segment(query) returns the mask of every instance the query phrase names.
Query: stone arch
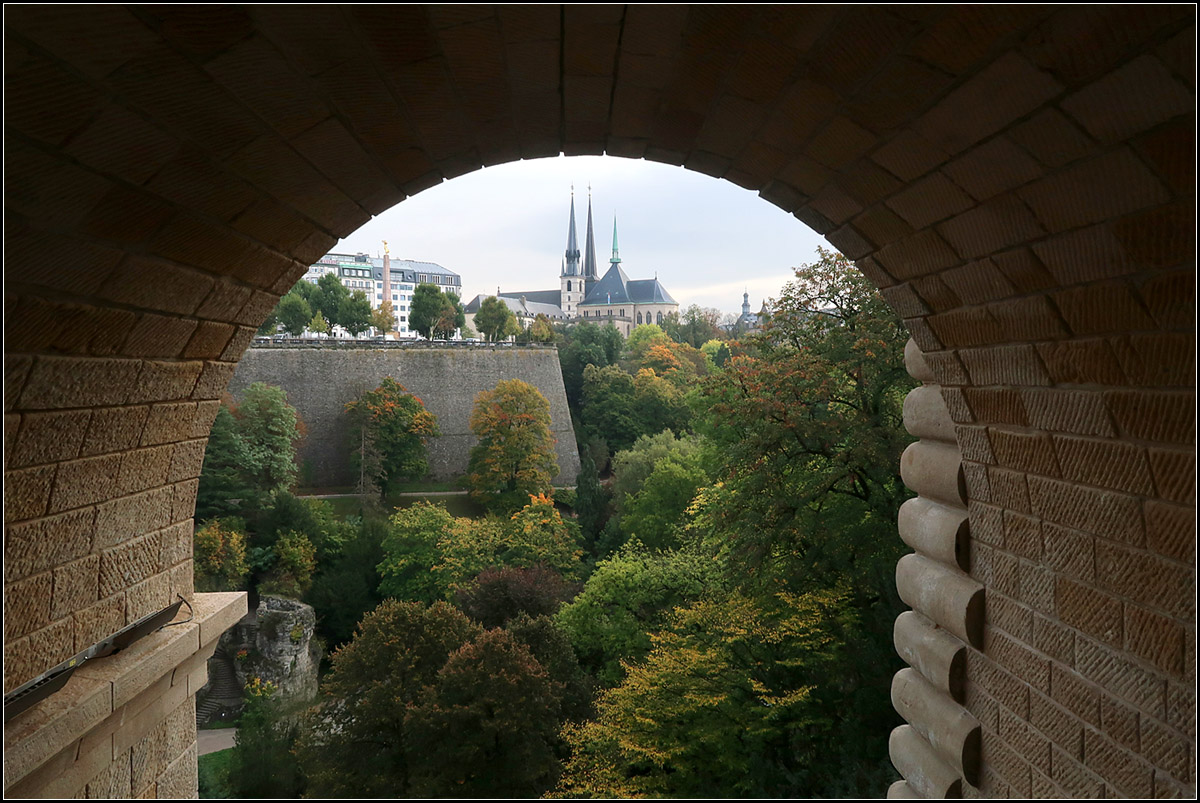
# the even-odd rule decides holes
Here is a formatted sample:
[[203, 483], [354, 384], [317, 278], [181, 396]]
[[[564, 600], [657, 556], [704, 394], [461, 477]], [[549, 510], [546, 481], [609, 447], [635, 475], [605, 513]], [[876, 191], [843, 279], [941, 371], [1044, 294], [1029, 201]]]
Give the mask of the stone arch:
[[[914, 460], [932, 478], [944, 467], [968, 517], [967, 565], [949, 571], [987, 590], [978, 643], [964, 648], [961, 707], [980, 724], [982, 768], [949, 767], [985, 794], [1193, 794], [1187, 757], [1194, 755], [1194, 9], [1188, 6], [1021, 7], [184, 7], [13, 7], [6, 12], [6, 679], [8, 690], [178, 594], [191, 595], [190, 519], [208, 428], [237, 360], [275, 301], [339, 237], [408, 196], [481, 166], [542, 155], [603, 153], [683, 165], [749, 189], [823, 234], [881, 288], [914, 337], [913, 369], [941, 390], [935, 427], [945, 460]], [[7, 778], [10, 793], [61, 787], [69, 795], [101, 776], [77, 749], [68, 772], [49, 757], [42, 727], [27, 716], [13, 732], [37, 748]], [[927, 653], [913, 654], [918, 675], [896, 692], [912, 726], [896, 750], [916, 779], [930, 743], [948, 738], [943, 697], [917, 694]], [[172, 795], [187, 778], [187, 760], [175, 759], [122, 791]]]

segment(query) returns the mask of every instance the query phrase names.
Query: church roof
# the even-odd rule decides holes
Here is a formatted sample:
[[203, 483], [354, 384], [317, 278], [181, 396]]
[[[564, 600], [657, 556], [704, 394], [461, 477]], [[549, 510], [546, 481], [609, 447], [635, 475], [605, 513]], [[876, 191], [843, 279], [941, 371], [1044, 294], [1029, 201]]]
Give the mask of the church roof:
[[585, 298], [580, 305], [603, 305], [621, 303], [632, 303], [627, 290], [629, 280], [618, 263], [612, 263], [609, 269], [601, 279], [588, 290]]
[[507, 292], [500, 293], [500, 297], [518, 299], [523, 296], [530, 302], [559, 306], [561, 303], [561, 291], [557, 289], [550, 290]]
[[669, 294], [657, 278], [641, 280], [632, 280], [628, 282], [627, 287], [628, 294], [633, 302], [642, 304], [647, 303], [658, 303], [673, 304], [677, 303]]

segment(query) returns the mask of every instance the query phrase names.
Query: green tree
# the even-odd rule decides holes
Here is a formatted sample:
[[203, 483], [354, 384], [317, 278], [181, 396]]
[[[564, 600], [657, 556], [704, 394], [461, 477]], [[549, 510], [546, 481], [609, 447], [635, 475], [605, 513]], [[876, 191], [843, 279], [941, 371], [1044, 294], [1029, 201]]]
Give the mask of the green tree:
[[488, 342], [498, 342], [518, 334], [520, 329], [515, 316], [506, 304], [494, 295], [482, 300], [479, 310], [474, 317], [474, 325]]
[[684, 520], [684, 514], [699, 490], [709, 482], [709, 477], [697, 460], [670, 456], [655, 465], [651, 473], [637, 492], [623, 500], [621, 526], [628, 539], [636, 538], [648, 547], [662, 549], [677, 547]]
[[346, 405], [352, 421], [352, 442], [357, 448], [357, 457], [363, 474], [367, 474], [370, 467], [370, 478], [382, 498], [403, 479], [419, 479], [428, 473], [427, 444], [430, 439], [439, 435], [436, 416], [425, 409], [424, 403], [391, 377], [385, 377], [379, 386]]
[[322, 334], [328, 334], [330, 329], [328, 324], [319, 311], [314, 316], [308, 327], [309, 330], [315, 333]]
[[257, 498], [258, 492], [248, 477], [247, 467], [250, 463], [249, 449], [231, 408], [223, 404], [218, 408], [210, 433], [200, 477], [196, 500], [195, 519], [201, 522], [220, 516], [234, 515], [241, 509], [243, 504]]
[[384, 299], [379, 308], [373, 311], [371, 318], [371, 326], [382, 333], [386, 333], [394, 331], [397, 323], [392, 304], [389, 299]]
[[319, 278], [316, 285], [306, 290], [308, 294], [308, 302], [315, 311], [320, 311], [328, 323], [346, 326], [339, 315], [342, 302], [350, 296], [349, 290], [342, 282], [336, 273], [326, 273]]
[[409, 307], [409, 328], [417, 332], [426, 339], [433, 339], [435, 329], [444, 316], [443, 295], [439, 287], [430, 283], [420, 283], [414, 290]]
[[372, 312], [369, 300], [363, 290], [355, 290], [354, 292], [343, 298], [338, 302], [337, 313], [337, 322], [351, 334], [355, 337], [369, 329], [372, 323]]
[[277, 307], [277, 315], [279, 322], [287, 333], [294, 337], [300, 336], [313, 318], [313, 311], [308, 302], [298, 294], [289, 293], [282, 298]]
[[455, 593], [455, 603], [458, 608], [486, 628], [500, 627], [519, 614], [524, 613], [534, 617], [553, 614], [570, 595], [570, 588], [559, 573], [544, 566], [525, 568], [503, 566], [486, 569]]
[[274, 562], [260, 585], [260, 589], [266, 593], [300, 599], [310, 587], [316, 566], [316, 551], [309, 539], [304, 533], [289, 531], [280, 535], [273, 546]]
[[464, 308], [458, 295], [451, 291], [447, 290], [443, 294], [441, 311], [434, 331], [444, 339], [450, 339], [457, 331], [465, 328], [466, 322]]
[[316, 612], [318, 633], [329, 646], [336, 647], [350, 640], [359, 621], [384, 599], [378, 590], [381, 579], [376, 568], [383, 559], [382, 542], [389, 530], [386, 521], [376, 517], [363, 517], [336, 554], [322, 558], [318, 547], [318, 568], [305, 600]]
[[551, 433], [549, 404], [538, 389], [518, 379], [500, 381], [494, 390], [478, 393], [469, 424], [479, 443], [470, 452], [468, 478], [473, 496], [501, 510], [513, 510], [522, 507], [530, 495], [547, 494], [551, 491], [551, 480], [558, 472], [555, 451], [555, 440]]
[[287, 403], [286, 392], [281, 388], [256, 381], [244, 391], [242, 399], [233, 412], [246, 445], [248, 463], [245, 467], [246, 473], [258, 490], [264, 493], [287, 489], [294, 483], [296, 476], [295, 453], [297, 444], [302, 436], [301, 423], [297, 411]]
[[422, 701], [427, 688], [433, 686], [451, 654], [483, 632], [481, 628], [447, 603], [425, 604], [388, 599], [364, 618], [353, 640], [332, 655], [332, 670], [322, 683], [327, 702], [308, 716], [295, 750], [308, 778], [307, 794], [318, 797], [387, 798], [417, 796], [413, 774], [424, 771], [418, 752], [424, 748], [412, 738], [408, 720], [409, 712]]
[[421, 501], [408, 508], [398, 510], [390, 519], [388, 531], [382, 542], [383, 558], [378, 566], [380, 594], [406, 601], [417, 601], [429, 603], [446, 598], [449, 592], [448, 584], [442, 576], [433, 571], [441, 559], [439, 544], [457, 524], [455, 518], [449, 514], [444, 506]]
[[635, 542], [623, 546], [613, 557], [599, 563], [578, 597], [562, 607], [554, 620], [566, 634], [575, 648], [581, 663], [607, 685], [618, 683], [625, 673], [623, 662], [635, 662], [645, 656], [651, 648], [650, 633], [664, 626], [671, 611], [721, 589], [725, 584], [720, 563], [697, 545], [690, 544], [678, 550], [658, 553]]
[[238, 723], [228, 779], [230, 796], [238, 798], [299, 798], [304, 790], [303, 773], [292, 751], [299, 733], [294, 717], [287, 716], [283, 706], [277, 697], [274, 685], [255, 677], [247, 685], [245, 691], [245, 706]]
[[554, 332], [548, 317], [545, 314], [539, 313], [530, 326], [529, 333], [531, 342], [544, 343], [549, 343], [554, 341]]
[[193, 540], [195, 586], [197, 591], [232, 591], [241, 589], [249, 570], [246, 561], [246, 551], [245, 536], [237, 530], [227, 526], [219, 520], [213, 519], [195, 532]]

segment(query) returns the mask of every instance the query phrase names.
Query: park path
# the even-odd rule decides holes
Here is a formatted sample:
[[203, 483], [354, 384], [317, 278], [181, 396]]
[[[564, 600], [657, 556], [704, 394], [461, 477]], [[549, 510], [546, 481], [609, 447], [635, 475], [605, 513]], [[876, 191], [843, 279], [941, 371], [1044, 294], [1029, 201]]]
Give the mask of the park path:
[[199, 756], [227, 749], [234, 747], [237, 728], [224, 728], [222, 729], [203, 729], [197, 731], [197, 746]]

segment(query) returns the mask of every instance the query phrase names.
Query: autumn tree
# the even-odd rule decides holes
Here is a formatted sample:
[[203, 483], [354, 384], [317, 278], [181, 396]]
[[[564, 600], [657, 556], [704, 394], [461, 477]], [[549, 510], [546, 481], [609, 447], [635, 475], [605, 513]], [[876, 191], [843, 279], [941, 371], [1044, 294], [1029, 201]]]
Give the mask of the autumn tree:
[[197, 591], [232, 591], [241, 589], [249, 570], [246, 561], [246, 544], [244, 534], [214, 518], [195, 531], [193, 541], [195, 586]]
[[392, 303], [389, 299], [384, 299], [380, 306], [372, 313], [370, 325], [382, 333], [387, 333], [395, 330], [397, 322]]
[[500, 627], [522, 612], [534, 617], [553, 614], [570, 595], [570, 587], [558, 572], [540, 565], [530, 568], [510, 567], [495, 567], [484, 570], [468, 585], [459, 589], [455, 595], [455, 604], [469, 616], [487, 628]]
[[422, 401], [391, 377], [385, 377], [379, 386], [346, 405], [352, 424], [351, 440], [362, 476], [376, 487], [382, 499], [402, 479], [419, 479], [429, 471], [426, 454], [428, 440], [439, 435], [436, 416], [427, 410]]
[[330, 330], [330, 327], [320, 312], [318, 311], [314, 316], [312, 320], [308, 325], [308, 329], [313, 332], [319, 334], [328, 334]]
[[558, 472], [555, 450], [555, 440], [551, 433], [549, 404], [538, 389], [519, 379], [500, 381], [494, 390], [478, 393], [469, 424], [479, 443], [470, 452], [468, 478], [473, 496], [499, 509], [514, 510], [524, 506], [530, 495], [547, 494], [551, 491], [551, 480]]
[[532, 342], [541, 343], [549, 343], [554, 341], [554, 332], [548, 317], [544, 313], [539, 313], [531, 324], [529, 330], [529, 337]]

